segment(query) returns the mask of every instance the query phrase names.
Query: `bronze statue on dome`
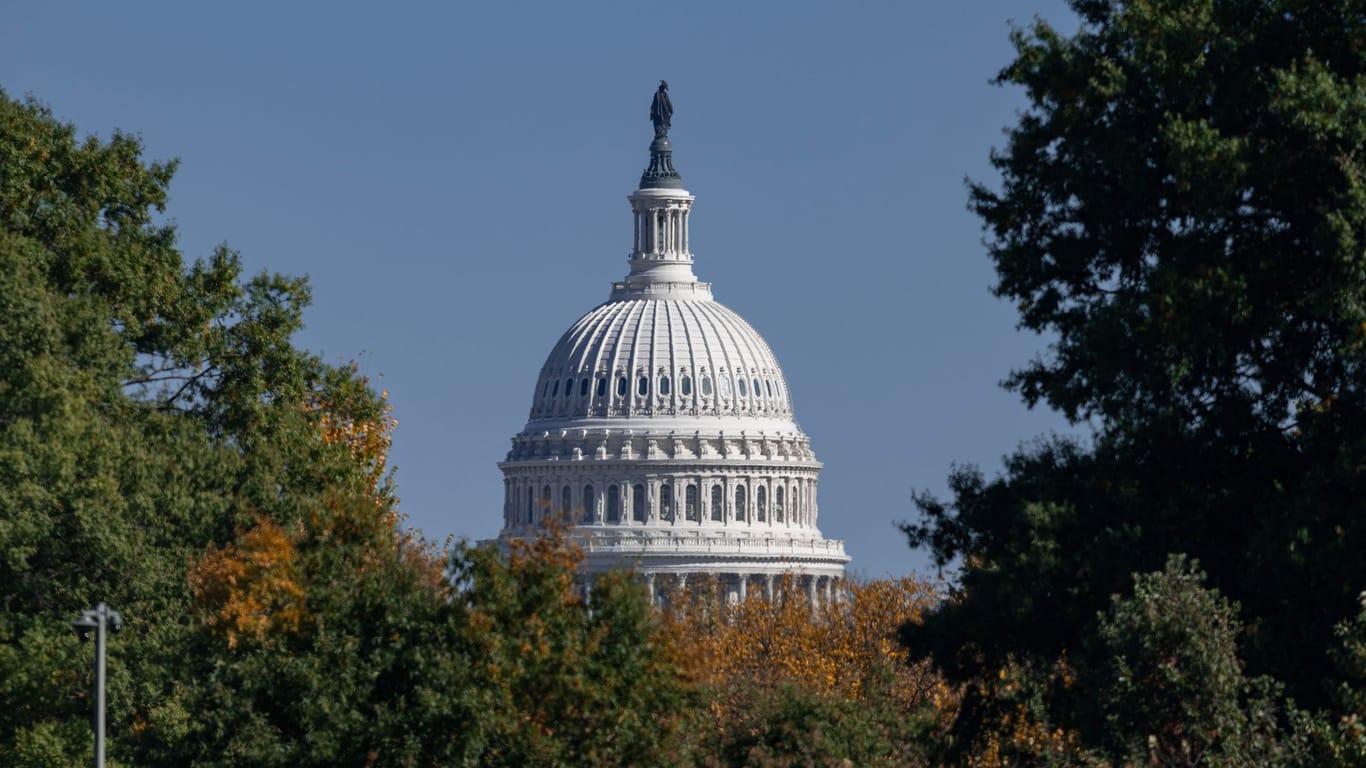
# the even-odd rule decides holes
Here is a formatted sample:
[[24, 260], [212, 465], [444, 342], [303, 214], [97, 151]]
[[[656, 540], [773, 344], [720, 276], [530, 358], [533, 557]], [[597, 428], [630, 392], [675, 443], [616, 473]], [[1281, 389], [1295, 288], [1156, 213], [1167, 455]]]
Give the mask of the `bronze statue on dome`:
[[657, 91], [654, 95], [650, 111], [650, 119], [653, 124], [656, 138], [666, 137], [670, 127], [673, 110], [668, 91], [668, 83], [661, 79]]

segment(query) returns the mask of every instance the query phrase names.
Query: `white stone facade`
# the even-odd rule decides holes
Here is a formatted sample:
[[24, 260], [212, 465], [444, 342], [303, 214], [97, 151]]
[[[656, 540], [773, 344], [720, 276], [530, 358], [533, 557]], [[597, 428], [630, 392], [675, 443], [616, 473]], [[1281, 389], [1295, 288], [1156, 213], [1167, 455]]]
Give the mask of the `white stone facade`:
[[528, 535], [548, 516], [574, 521], [573, 536], [584, 549], [588, 574], [624, 567], [636, 568], [653, 585], [661, 574], [676, 582], [698, 573], [721, 578], [736, 599], [757, 584], [771, 595], [776, 577], [794, 574], [813, 600], [829, 598], [849, 559], [841, 542], [823, 538], [818, 528], [817, 479], [821, 465], [794, 419], [788, 385], [768, 344], [742, 317], [713, 300], [710, 286], [693, 275], [689, 228], [693, 198], [677, 181], [672, 187], [639, 189], [629, 197], [635, 221], [629, 275], [613, 285], [609, 300], [585, 314], [566, 331], [546, 358], [534, 390], [529, 419], [502, 463], [505, 489], [503, 540]]

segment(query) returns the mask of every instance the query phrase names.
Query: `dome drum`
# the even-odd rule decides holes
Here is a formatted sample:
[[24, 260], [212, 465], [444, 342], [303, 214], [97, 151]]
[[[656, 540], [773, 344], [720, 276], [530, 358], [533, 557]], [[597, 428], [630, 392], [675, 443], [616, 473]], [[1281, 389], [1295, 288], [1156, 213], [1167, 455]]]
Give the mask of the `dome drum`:
[[570, 467], [561, 472], [552, 467], [512, 466], [503, 463], [505, 491], [504, 530], [532, 530], [552, 519], [572, 523], [579, 527], [646, 528], [662, 532], [723, 528], [761, 532], [767, 535], [818, 537], [817, 467], [755, 467], [751, 466], [643, 467], [637, 464], [618, 464], [589, 468]]

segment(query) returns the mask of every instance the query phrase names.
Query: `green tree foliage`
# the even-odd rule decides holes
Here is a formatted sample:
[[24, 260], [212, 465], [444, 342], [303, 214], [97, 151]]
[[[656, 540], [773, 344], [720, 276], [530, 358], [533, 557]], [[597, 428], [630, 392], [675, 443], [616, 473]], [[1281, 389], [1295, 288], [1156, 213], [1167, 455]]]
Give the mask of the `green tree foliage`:
[[898, 721], [905, 713], [791, 685], [784, 685], [772, 690], [753, 690], [741, 723], [706, 742], [708, 756], [701, 762], [705, 766], [733, 766], [751, 768], [794, 768], [799, 765], [817, 768], [836, 768], [885, 765], [914, 766], [925, 765], [922, 759], [897, 739], [904, 726]]
[[[972, 185], [971, 205], [985, 223], [1001, 296], [1018, 304], [1022, 326], [1053, 338], [1050, 350], [1007, 380], [1030, 405], [1044, 403], [1094, 431], [1090, 442], [1050, 438], [1018, 450], [995, 480], [966, 467], [950, 476], [951, 501], [918, 496], [922, 519], [905, 527], [913, 545], [929, 547], [940, 564], [962, 563], [960, 597], [902, 634], [915, 655], [932, 655], [955, 680], [987, 675], [1013, 658], [1045, 668], [1065, 654], [1083, 664], [1109, 595], [1130, 591], [1130, 574], [1160, 571], [1171, 552], [1197, 557], [1215, 589], [1240, 603], [1249, 673], [1274, 675], [1302, 703], [1326, 705], [1335, 625], [1356, 613], [1356, 597], [1366, 584], [1366, 105], [1366, 6], [1359, 2], [1075, 0], [1081, 28], [1070, 37], [1041, 22], [1014, 34], [1018, 57], [999, 74], [998, 83], [1024, 87], [1030, 104], [993, 160], [1001, 186]], [[1050, 697], [1064, 725], [1078, 720], [1064, 696]], [[1070, 697], [1077, 709], [1095, 705], [1092, 690]]]
[[1202, 585], [1204, 576], [1180, 555], [1172, 557], [1163, 571], [1136, 577], [1132, 596], [1114, 595], [1111, 607], [1100, 619], [1099, 633], [1101, 667], [1095, 671], [1100, 708], [1096, 710], [1100, 740], [1111, 754], [1135, 764], [1150, 762], [1166, 766], [1224, 765], [1235, 766], [1277, 764], [1283, 757], [1277, 738], [1277, 724], [1271, 687], [1266, 680], [1246, 680], [1237, 648], [1237, 607]]
[[[303, 281], [264, 275], [242, 282], [237, 257], [225, 248], [187, 267], [175, 246], [174, 227], [158, 222], [174, 163], [144, 165], [138, 139], [118, 132], [109, 141], [83, 140], [36, 102], [17, 102], [0, 94], [0, 464], [0, 763], [46, 765], [77, 761], [89, 748], [90, 647], [74, 644], [66, 626], [72, 615], [100, 599], [118, 607], [128, 619], [126, 630], [110, 648], [110, 732], [149, 734], [164, 720], [172, 731], [185, 716], [172, 705], [180, 647], [193, 623], [185, 563], [206, 545], [229, 540], [257, 513], [284, 519], [297, 514], [300, 502], [347, 475], [345, 451], [324, 444], [300, 402], [345, 377], [289, 344], [309, 296]], [[126, 738], [116, 741], [115, 758], [133, 748]]]
[[676, 660], [678, 637], [667, 631], [642, 584], [624, 572], [596, 579], [586, 601], [577, 587], [581, 554], [554, 531], [528, 542], [515, 542], [507, 559], [490, 549], [457, 549], [453, 560], [463, 627], [459, 640], [469, 657], [471, 680], [460, 701], [473, 728], [464, 748], [466, 764], [483, 766], [678, 765], [686, 763], [685, 725], [691, 724], [699, 699], [687, 683]]
[[237, 256], [223, 246], [203, 261], [186, 264], [175, 243], [175, 230], [160, 220], [174, 164], [145, 164], [136, 137], [80, 138], [43, 106], [0, 95], [0, 765], [31, 768], [89, 762], [92, 652], [73, 637], [67, 623], [100, 599], [122, 611], [126, 628], [108, 644], [110, 765], [191, 766], [575, 765], [668, 763], [675, 724], [690, 700], [644, 594], [627, 580], [607, 581], [587, 604], [573, 590], [575, 560], [562, 543], [539, 543], [536, 556], [503, 558], [468, 547], [441, 554], [403, 529], [385, 460], [392, 423], [386, 403], [351, 366], [328, 366], [290, 342], [310, 297], [304, 280], [270, 275], [242, 279]]

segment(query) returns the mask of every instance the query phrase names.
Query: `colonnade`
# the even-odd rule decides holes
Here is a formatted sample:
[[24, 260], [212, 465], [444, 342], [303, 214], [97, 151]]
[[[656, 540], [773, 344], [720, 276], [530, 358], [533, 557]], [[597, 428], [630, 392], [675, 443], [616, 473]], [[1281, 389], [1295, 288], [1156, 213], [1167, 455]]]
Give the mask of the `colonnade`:
[[634, 216], [633, 259], [649, 256], [663, 256], [686, 258], [689, 253], [689, 240], [690, 198], [680, 198], [669, 200], [661, 207], [655, 199], [633, 201]]
[[505, 528], [534, 525], [549, 516], [581, 524], [677, 526], [815, 527], [817, 522], [816, 479], [812, 477], [695, 474], [687, 473], [643, 478], [604, 472], [587, 474], [577, 473], [571, 478], [545, 477], [505, 478]]
[[695, 586], [707, 583], [709, 579], [714, 579], [720, 594], [728, 604], [741, 603], [749, 599], [751, 586], [762, 589], [761, 595], [766, 602], [781, 597], [785, 583], [794, 588], [814, 607], [831, 605], [837, 598], [839, 577], [826, 575], [758, 573], [706, 573], [680, 574], [647, 572], [641, 575], [654, 602], [658, 603], [669, 600], [672, 594], [686, 590], [690, 576]]

